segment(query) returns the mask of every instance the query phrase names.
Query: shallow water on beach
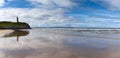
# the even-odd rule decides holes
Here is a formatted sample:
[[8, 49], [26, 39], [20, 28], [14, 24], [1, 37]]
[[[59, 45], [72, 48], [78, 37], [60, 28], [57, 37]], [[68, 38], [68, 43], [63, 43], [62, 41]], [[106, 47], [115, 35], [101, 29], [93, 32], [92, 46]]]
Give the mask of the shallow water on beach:
[[20, 30], [0, 30], [0, 58], [120, 58], [120, 30], [82, 30], [78, 29], [64, 28], [34, 28], [36, 29], [32, 29], [24, 30], [26, 29]]

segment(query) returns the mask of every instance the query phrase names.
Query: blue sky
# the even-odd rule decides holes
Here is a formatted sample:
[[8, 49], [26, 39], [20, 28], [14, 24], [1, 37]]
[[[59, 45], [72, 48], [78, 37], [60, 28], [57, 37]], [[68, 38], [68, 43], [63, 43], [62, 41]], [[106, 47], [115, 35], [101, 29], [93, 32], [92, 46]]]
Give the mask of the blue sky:
[[118, 0], [0, 0], [0, 21], [5, 21], [3, 20], [10, 21], [15, 21], [17, 15], [18, 17], [19, 15], [20, 21], [29, 23], [32, 27], [103, 27], [116, 28], [120, 28], [120, 1]]

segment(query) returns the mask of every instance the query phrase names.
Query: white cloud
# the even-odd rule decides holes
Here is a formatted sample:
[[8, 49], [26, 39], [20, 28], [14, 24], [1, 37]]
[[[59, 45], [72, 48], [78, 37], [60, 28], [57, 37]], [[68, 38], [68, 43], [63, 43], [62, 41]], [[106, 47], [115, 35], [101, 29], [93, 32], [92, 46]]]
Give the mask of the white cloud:
[[[119, 6], [120, 5], [120, 0], [98, 0], [98, 2], [109, 8], [110, 10], [120, 10], [120, 6]], [[97, 0], [93, 0], [93, 1], [97, 1]], [[101, 1], [101, 2], [100, 2]], [[102, 3], [101, 2], [102, 2]]]
[[39, 7], [43, 7], [43, 6], [47, 8], [54, 7], [58, 7], [56, 8], [61, 7], [65, 7], [70, 8], [74, 5], [76, 5], [70, 0], [26, 0], [29, 2], [38, 7], [39, 5]]
[[107, 3], [111, 6], [109, 7], [114, 10], [115, 8], [115, 10], [118, 9], [120, 10], [120, 5], [119, 7], [120, 3], [120, 0], [104, 0], [107, 2], [109, 2]]
[[4, 5], [5, 1], [6, 0], [0, 0], [0, 7], [2, 7]]
[[71, 18], [67, 17], [64, 16], [64, 9], [60, 8], [54, 9], [55, 10], [50, 10], [39, 8], [31, 8], [33, 9], [27, 8], [2, 8], [4, 9], [0, 9], [0, 21], [16, 21], [16, 16], [19, 16], [20, 17], [20, 21], [29, 23], [32, 27], [40, 27], [55, 26], [65, 26], [66, 23], [64, 23], [71, 20]]
[[[20, 17], [20, 21], [29, 23], [32, 27], [46, 27], [61, 26], [66, 26], [68, 21], [72, 20], [71, 19], [71, 18], [64, 15], [65, 12], [67, 12], [67, 9], [64, 8], [70, 8], [75, 5], [74, 4], [71, 0], [25, 0], [28, 2], [32, 5], [36, 7], [34, 8], [1, 8], [0, 11], [0, 21], [16, 21], [16, 16], [19, 16]], [[5, 3], [4, 0], [1, 0], [0, 2], [4, 4]], [[8, 1], [12, 1], [14, 0], [10, 0]], [[5, 2], [8, 3], [10, 2]]]

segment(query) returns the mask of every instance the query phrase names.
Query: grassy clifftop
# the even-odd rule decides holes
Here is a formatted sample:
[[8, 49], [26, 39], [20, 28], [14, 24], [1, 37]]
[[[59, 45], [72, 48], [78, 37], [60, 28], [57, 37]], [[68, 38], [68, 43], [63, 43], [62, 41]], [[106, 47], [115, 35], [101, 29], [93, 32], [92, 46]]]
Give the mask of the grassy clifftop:
[[19, 23], [15, 22], [3, 21], [1, 22], [0, 23], [0, 29], [30, 29], [30, 25], [24, 22], [17, 22]]

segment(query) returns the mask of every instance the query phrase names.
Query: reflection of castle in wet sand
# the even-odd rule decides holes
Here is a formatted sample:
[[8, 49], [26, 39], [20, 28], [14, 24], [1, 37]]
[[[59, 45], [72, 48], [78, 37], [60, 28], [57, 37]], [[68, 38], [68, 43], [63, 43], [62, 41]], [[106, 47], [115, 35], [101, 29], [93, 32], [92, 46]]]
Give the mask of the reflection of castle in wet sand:
[[18, 30], [14, 30], [14, 32], [8, 34], [3, 37], [17, 37], [17, 43], [19, 41], [19, 37], [23, 36], [27, 36], [29, 33], [29, 31], [24, 31]]

